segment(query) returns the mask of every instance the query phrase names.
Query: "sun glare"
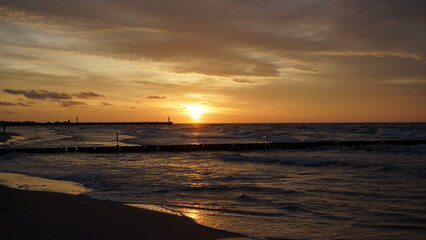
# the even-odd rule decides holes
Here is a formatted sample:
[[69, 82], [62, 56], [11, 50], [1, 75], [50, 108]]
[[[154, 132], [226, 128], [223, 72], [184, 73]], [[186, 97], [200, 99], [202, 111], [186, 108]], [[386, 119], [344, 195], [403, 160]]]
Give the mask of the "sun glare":
[[191, 115], [192, 119], [197, 120], [199, 120], [206, 111], [206, 107], [205, 107], [201, 105], [188, 105], [186, 107], [188, 111], [189, 115]]

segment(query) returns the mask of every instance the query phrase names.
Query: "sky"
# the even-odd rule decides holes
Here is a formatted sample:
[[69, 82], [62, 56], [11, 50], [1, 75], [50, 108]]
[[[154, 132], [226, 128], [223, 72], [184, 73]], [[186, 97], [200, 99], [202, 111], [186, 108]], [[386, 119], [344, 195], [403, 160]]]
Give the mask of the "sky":
[[426, 114], [426, 0], [402, 0], [373, 1], [353, 0], [166, 0], [66, 0], [0, 0], [0, 120], [13, 121], [75, 121], [76, 117], [83, 121], [167, 121], [168, 116], [176, 123], [370, 122], [425, 122]]

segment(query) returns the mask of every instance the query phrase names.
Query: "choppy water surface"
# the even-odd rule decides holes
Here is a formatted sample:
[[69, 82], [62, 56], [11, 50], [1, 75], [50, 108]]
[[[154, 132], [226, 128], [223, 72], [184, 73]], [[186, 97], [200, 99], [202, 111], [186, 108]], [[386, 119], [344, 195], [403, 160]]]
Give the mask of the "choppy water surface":
[[[426, 147], [422, 145], [401, 147], [391, 146], [335, 147], [305, 150], [280, 150], [229, 152], [148, 153], [104, 154], [10, 154], [0, 157], [0, 171], [13, 172], [59, 180], [69, 180], [83, 184], [94, 190], [89, 194], [95, 198], [135, 204], [156, 204], [168, 209], [180, 212], [195, 219], [201, 224], [260, 237], [288, 239], [424, 239], [426, 232]], [[113, 136], [117, 130], [123, 138], [121, 144], [161, 144], [244, 142], [300, 141], [372, 139], [425, 139], [425, 124], [274, 124], [248, 124], [244, 125], [230, 124], [226, 125], [189, 125], [133, 127], [129, 126], [68, 129], [63, 127], [46, 128], [35, 130], [28, 128], [9, 129], [21, 134], [21, 138], [5, 144], [15, 146], [36, 145], [38, 141], [55, 145], [67, 146], [78, 143], [77, 139], [84, 139], [84, 143], [106, 145], [115, 143]], [[39, 137], [35, 139], [24, 140], [29, 136]]]
[[90, 126], [86, 125], [72, 126], [7, 127], [8, 132], [16, 133], [11, 140], [5, 143], [0, 143], [0, 147], [44, 147], [93, 146], [116, 146], [116, 133], [119, 133], [120, 145], [158, 145], [181, 144], [238, 143], [289, 142], [312, 141], [334, 141], [357, 140], [398, 139], [426, 139], [426, 123], [394, 124], [379, 123], [361, 124], [325, 124], [190, 124], [129, 126]]

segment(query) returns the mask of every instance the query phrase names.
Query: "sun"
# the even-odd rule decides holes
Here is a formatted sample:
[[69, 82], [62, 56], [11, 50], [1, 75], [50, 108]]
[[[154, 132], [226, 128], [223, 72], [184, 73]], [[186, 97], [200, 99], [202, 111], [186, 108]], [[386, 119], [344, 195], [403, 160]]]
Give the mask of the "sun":
[[190, 116], [191, 114], [192, 119], [197, 120], [199, 120], [202, 116], [207, 110], [205, 106], [199, 105], [187, 105], [186, 108], [189, 114]]

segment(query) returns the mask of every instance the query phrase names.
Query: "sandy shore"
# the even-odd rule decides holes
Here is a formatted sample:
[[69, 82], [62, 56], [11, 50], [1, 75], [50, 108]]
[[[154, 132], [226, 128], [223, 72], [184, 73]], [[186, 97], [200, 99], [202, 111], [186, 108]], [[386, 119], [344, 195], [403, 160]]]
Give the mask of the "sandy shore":
[[175, 239], [196, 240], [241, 237], [241, 235], [213, 229], [196, 224], [192, 219], [159, 212], [142, 209], [112, 202], [95, 200], [85, 196], [59, 193], [13, 189], [0, 185], [0, 239], [118, 239], [145, 239], [150, 240], [159, 239]]

